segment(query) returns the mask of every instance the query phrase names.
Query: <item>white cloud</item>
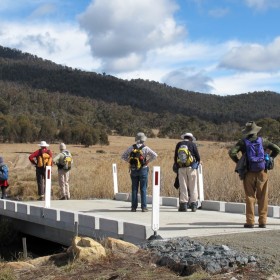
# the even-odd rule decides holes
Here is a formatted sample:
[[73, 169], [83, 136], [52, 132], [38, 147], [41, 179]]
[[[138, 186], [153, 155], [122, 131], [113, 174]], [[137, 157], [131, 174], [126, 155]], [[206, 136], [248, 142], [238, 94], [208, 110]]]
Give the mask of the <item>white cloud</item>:
[[179, 42], [181, 43], [171, 45], [156, 49], [152, 50], [148, 53], [148, 58], [149, 62], [157, 60], [159, 65], [164, 63], [171, 65], [190, 63], [195, 61], [196, 63], [205, 62], [213, 59], [214, 56], [217, 59], [220, 55], [221, 48], [220, 50], [215, 46], [211, 45], [206, 42]]
[[271, 74], [265, 73], [248, 73], [236, 74], [225, 76], [216, 77], [212, 83], [213, 89], [212, 93], [219, 95], [233, 95], [250, 92], [259, 91], [272, 91], [280, 93], [279, 90], [279, 86], [280, 72]]
[[124, 57], [117, 58], [110, 60], [112, 61], [108, 60], [106, 63], [106, 66], [103, 67], [105, 68], [109, 67], [108, 68], [112, 70], [110, 71], [117, 72], [127, 71], [131, 70], [132, 71], [138, 68], [141, 63], [143, 59], [142, 56], [135, 53], [130, 53], [128, 56]]
[[152, 2], [149, 0], [94, 0], [84, 13], [79, 16], [80, 26], [86, 30], [89, 38], [89, 42], [93, 56], [98, 57], [103, 60], [103, 66], [105, 71], [124, 71], [133, 68], [128, 63], [126, 68], [123, 62], [128, 62], [133, 61], [134, 67], [140, 67], [145, 58], [146, 54], [153, 49], [171, 44], [179, 40], [184, 36], [186, 31], [184, 27], [176, 24], [173, 14], [178, 8], [174, 0], [159, 0]]
[[100, 64], [100, 61], [91, 57], [90, 48], [86, 45], [87, 37], [85, 33], [80, 30], [77, 26], [69, 24], [47, 24], [35, 25], [31, 23], [22, 25], [17, 23], [7, 23], [1, 22], [2, 32], [0, 35], [0, 45], [21, 50], [21, 51], [30, 53], [39, 57], [53, 61], [59, 64], [66, 65], [70, 67], [87, 70], [91, 69], [92, 70], [99, 68]]
[[201, 92], [206, 93], [212, 92], [212, 86], [208, 83], [211, 82], [211, 78], [206, 76], [204, 72], [202, 71], [196, 71], [195, 69], [189, 68], [184, 68], [186, 69], [182, 69], [174, 71], [173, 71], [164, 76], [162, 80], [167, 84], [171, 86], [175, 86], [186, 90]]
[[266, 10], [272, 8], [279, 8], [280, 6], [280, 1], [278, 0], [245, 0], [245, 3], [251, 8], [261, 11]]
[[265, 46], [257, 44], [246, 44], [233, 48], [221, 58], [220, 66], [226, 68], [231, 69], [235, 69], [245, 71], [280, 71], [280, 55], [279, 57], [280, 49], [280, 37], [277, 37], [274, 41], [269, 44]]

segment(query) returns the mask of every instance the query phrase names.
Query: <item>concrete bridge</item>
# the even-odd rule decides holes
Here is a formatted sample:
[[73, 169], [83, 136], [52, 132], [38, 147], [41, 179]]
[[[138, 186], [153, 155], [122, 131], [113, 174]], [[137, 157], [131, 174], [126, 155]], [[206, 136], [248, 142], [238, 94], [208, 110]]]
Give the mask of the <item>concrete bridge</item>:
[[179, 203], [178, 198], [166, 197], [160, 197], [159, 228], [157, 232], [153, 231], [151, 226], [152, 214], [152, 197], [147, 197], [149, 212], [143, 212], [139, 210], [136, 212], [130, 212], [131, 200], [130, 194], [124, 193], [116, 193], [114, 200], [97, 199], [89, 200], [63, 200], [51, 201], [50, 207], [45, 207], [45, 201], [35, 201], [21, 202], [6, 200], [0, 200], [0, 215], [12, 220], [15, 228], [21, 232], [27, 234], [69, 246], [74, 235], [87, 236], [97, 239], [109, 236], [137, 244], [146, 240], [150, 237], [157, 237], [168, 238], [186, 236], [191, 237], [246, 232], [280, 229], [280, 214], [279, 206], [269, 206], [267, 228], [263, 229], [258, 228], [256, 216], [256, 225], [254, 229], [246, 229], [242, 226], [245, 222], [245, 204], [215, 201], [202, 201], [201, 208], [194, 212], [178, 212], [177, 208]]

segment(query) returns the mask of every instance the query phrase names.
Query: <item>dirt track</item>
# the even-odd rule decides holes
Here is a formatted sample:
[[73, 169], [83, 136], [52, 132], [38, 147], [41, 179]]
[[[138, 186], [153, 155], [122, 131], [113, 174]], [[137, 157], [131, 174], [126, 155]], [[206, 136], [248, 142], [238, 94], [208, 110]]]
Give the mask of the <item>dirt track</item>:
[[31, 164], [28, 158], [29, 156], [29, 154], [25, 153], [19, 153], [14, 161], [15, 162], [8, 162], [11, 164], [14, 169], [23, 169], [28, 167], [32, 165]]

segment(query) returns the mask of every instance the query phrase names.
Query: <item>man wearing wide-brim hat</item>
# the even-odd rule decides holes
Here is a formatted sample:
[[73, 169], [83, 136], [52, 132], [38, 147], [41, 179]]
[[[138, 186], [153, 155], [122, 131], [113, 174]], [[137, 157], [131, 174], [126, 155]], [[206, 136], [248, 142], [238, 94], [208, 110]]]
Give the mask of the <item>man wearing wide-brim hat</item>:
[[30, 162], [36, 167], [36, 176], [38, 191], [38, 196], [39, 196], [38, 200], [44, 200], [45, 188], [45, 174], [46, 166], [51, 166], [52, 164], [52, 154], [51, 150], [48, 149], [49, 145], [45, 142], [47, 141], [42, 141], [37, 145], [41, 147], [40, 148], [30, 155], [29, 158]]
[[268, 200], [268, 174], [265, 165], [264, 166], [265, 160], [263, 156], [265, 152], [259, 153], [261, 156], [260, 160], [258, 160], [256, 164], [259, 164], [259, 169], [254, 169], [248, 157], [248, 147], [251, 147], [251, 143], [253, 144], [262, 146], [263, 151], [268, 151], [273, 159], [280, 153], [280, 148], [266, 139], [258, 136], [258, 134], [262, 127], [258, 126], [254, 121], [248, 121], [242, 130], [243, 138], [238, 141], [229, 151], [229, 156], [237, 165], [240, 159], [237, 154], [241, 151], [243, 160], [244, 156], [246, 164], [247, 162], [245, 174], [243, 179], [243, 183], [246, 199], [246, 222], [244, 225], [245, 228], [254, 228], [255, 220], [255, 214], [254, 210], [256, 201], [257, 199], [258, 205], [258, 212], [259, 216], [258, 223], [260, 228], [265, 228], [267, 222]]

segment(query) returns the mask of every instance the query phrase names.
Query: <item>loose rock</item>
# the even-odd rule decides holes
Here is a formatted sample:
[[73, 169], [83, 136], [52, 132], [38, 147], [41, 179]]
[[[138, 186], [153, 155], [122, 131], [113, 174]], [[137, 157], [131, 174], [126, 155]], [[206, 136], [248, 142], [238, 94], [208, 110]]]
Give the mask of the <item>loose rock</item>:
[[76, 236], [72, 241], [72, 245], [68, 251], [72, 251], [76, 259], [80, 259], [81, 260], [90, 262], [94, 260], [97, 260], [103, 257], [106, 257], [106, 252], [104, 247], [99, 243], [90, 238], [86, 237], [80, 237]]
[[104, 240], [103, 244], [106, 249], [110, 249], [110, 250], [113, 254], [117, 254], [119, 256], [125, 256], [128, 254], [134, 254], [139, 251], [139, 247], [131, 243], [127, 242], [117, 239], [109, 237]]
[[227, 245], [211, 246], [204, 246], [198, 242], [195, 241], [188, 238], [173, 238], [175, 239], [161, 240], [156, 240], [148, 241], [140, 245], [140, 248], [149, 250], [157, 257], [157, 265], [166, 266], [178, 272], [182, 276], [190, 275], [199, 270], [203, 270], [211, 274], [215, 274], [232, 270], [234, 268], [247, 265], [249, 263], [255, 265], [257, 259], [253, 256], [249, 256], [231, 249]]

